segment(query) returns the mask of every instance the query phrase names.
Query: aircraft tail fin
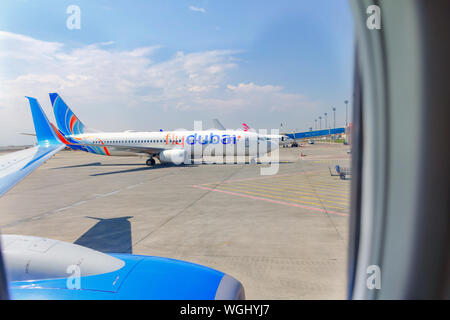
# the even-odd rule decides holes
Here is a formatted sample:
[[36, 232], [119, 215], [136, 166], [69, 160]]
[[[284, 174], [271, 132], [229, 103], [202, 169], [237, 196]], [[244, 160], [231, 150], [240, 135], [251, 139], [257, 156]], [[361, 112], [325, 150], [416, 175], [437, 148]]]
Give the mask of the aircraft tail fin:
[[59, 128], [64, 135], [75, 135], [85, 133], [86, 127], [72, 111], [59, 95], [58, 93], [49, 93], [50, 98], [54, 113], [58, 128]]
[[61, 142], [58, 138], [49, 121], [37, 100], [37, 99], [30, 97], [25, 97], [28, 99], [30, 106], [33, 120], [35, 128], [38, 145], [61, 144]]
[[73, 148], [73, 143], [72, 143], [67, 139], [62, 131], [58, 129], [58, 127], [54, 125], [54, 124], [50, 122], [50, 124], [52, 127], [55, 133], [61, 142], [62, 142], [67, 146]]
[[250, 127], [245, 123], [241, 124], [243, 125], [243, 130], [247, 132], [248, 130], [249, 132]]
[[221, 123], [218, 119], [213, 119], [213, 122], [216, 129], [221, 130], [226, 130], [226, 129]]

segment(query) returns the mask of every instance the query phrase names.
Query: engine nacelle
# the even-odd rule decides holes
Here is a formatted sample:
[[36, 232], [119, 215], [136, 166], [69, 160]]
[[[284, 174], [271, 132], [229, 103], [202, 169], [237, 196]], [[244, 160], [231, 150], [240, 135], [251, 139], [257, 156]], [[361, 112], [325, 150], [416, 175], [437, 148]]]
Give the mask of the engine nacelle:
[[186, 158], [187, 152], [183, 149], [174, 149], [172, 150], [166, 150], [159, 153], [159, 159], [161, 163], [167, 163], [180, 164], [184, 162]]

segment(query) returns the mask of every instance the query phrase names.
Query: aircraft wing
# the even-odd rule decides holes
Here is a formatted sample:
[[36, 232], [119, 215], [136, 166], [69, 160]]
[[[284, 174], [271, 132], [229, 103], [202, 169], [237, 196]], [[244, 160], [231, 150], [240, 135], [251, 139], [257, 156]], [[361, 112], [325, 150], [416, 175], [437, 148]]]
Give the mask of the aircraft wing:
[[36, 99], [27, 97], [29, 101], [38, 142], [37, 146], [19, 151], [0, 156], [0, 196], [1, 196], [59, 151], [66, 147], [57, 137], [42, 109]]
[[23, 132], [20, 133], [18, 134], [31, 136], [36, 136], [36, 134], [30, 133], [21, 133]]
[[52, 145], [47, 147], [41, 146], [37, 146], [16, 152], [10, 153], [0, 157], [0, 196], [1, 196], [41, 165], [59, 151], [65, 147], [61, 144], [59, 145]]

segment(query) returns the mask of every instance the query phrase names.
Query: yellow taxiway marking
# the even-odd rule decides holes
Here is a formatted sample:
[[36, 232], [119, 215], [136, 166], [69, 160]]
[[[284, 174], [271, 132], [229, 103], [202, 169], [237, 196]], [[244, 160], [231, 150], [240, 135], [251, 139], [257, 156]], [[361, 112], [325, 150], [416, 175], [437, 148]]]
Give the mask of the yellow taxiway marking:
[[305, 179], [300, 180], [284, 179], [279, 181], [282, 182], [300, 182], [300, 183], [305, 181], [309, 183], [313, 183], [317, 185], [327, 186], [335, 188], [340, 188], [350, 186], [350, 183], [345, 183], [341, 185], [337, 185], [336, 183], [332, 183], [332, 181], [324, 180], [317, 180], [313, 178], [307, 178]]
[[325, 191], [331, 193], [337, 194], [348, 195], [350, 190], [346, 188], [340, 187], [332, 187], [324, 185], [308, 182], [304, 182], [300, 183], [273, 183], [273, 185], [284, 186], [288, 186], [296, 188], [302, 188], [302, 187], [310, 190], [314, 188], [315, 189], [316, 188], [320, 190], [321, 191]]
[[[305, 190], [310, 191], [314, 188], [319, 188], [319, 186], [306, 183], [301, 184], [275, 183], [264, 183], [260, 182], [257, 184], [251, 184], [254, 185], [263, 185], [274, 186], [291, 187], [298, 191]], [[349, 195], [349, 191], [345, 190], [329, 188], [327, 189], [320, 187], [320, 190], [316, 190], [316, 191], [320, 191], [319, 194], [327, 195], [331, 193], [333, 195], [345, 197]]]
[[[252, 187], [260, 188], [264, 188], [272, 190], [280, 190], [288, 192], [292, 192], [301, 194], [317, 196], [324, 196], [325, 198], [344, 199], [350, 199], [350, 197], [343, 196], [334, 194], [335, 195], [331, 195], [317, 192], [306, 192], [301, 190], [305, 190], [301, 188], [275, 188], [279, 185], [267, 184], [262, 184], [264, 185], [258, 184], [258, 185], [246, 183], [237, 183], [232, 185], [242, 185]], [[310, 191], [311, 188], [308, 188], [308, 191]]]
[[[311, 204], [321, 207], [325, 206], [321, 203], [312, 202], [306, 201], [301, 201], [297, 199], [285, 197], [282, 197], [260, 193], [248, 191], [238, 191], [248, 194], [272, 198], [285, 200], [289, 201], [293, 201], [304, 204]], [[326, 205], [326, 207], [331, 208], [342, 210], [346, 210], [348, 208], [344, 207], [339, 207]], [[224, 187], [225, 186], [220, 186], [221, 190], [222, 188], [227, 190], [236, 191], [236, 189]]]
[[[272, 189], [272, 188], [263, 187], [251, 186], [255, 189], [260, 189], [255, 191], [266, 192], [275, 194], [288, 195], [293, 196], [297, 196], [297, 193], [302, 194], [303, 193], [292, 191], [294, 192], [285, 192], [281, 189], [276, 188]], [[327, 198], [318, 197], [312, 194], [308, 194], [313, 196], [314, 197], [306, 196], [299, 196], [299, 198], [305, 198], [309, 199], [322, 201], [336, 204], [341, 205], [348, 205], [349, 201], [344, 201], [344, 202], [332, 200], [327, 200]], [[241, 189], [248, 190], [249, 188], [245, 186], [237, 186], [233, 185], [230, 187], [234, 187], [237, 189]], [[278, 191], [275, 190], [280, 190]]]

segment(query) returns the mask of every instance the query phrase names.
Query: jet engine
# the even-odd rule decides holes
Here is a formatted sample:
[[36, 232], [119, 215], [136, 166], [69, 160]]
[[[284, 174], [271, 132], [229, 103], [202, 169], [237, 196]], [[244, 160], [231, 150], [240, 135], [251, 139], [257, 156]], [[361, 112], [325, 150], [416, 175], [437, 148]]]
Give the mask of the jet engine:
[[186, 158], [186, 151], [183, 149], [174, 149], [172, 150], [166, 150], [159, 153], [159, 159], [161, 163], [168, 163], [179, 164], [183, 163]]

